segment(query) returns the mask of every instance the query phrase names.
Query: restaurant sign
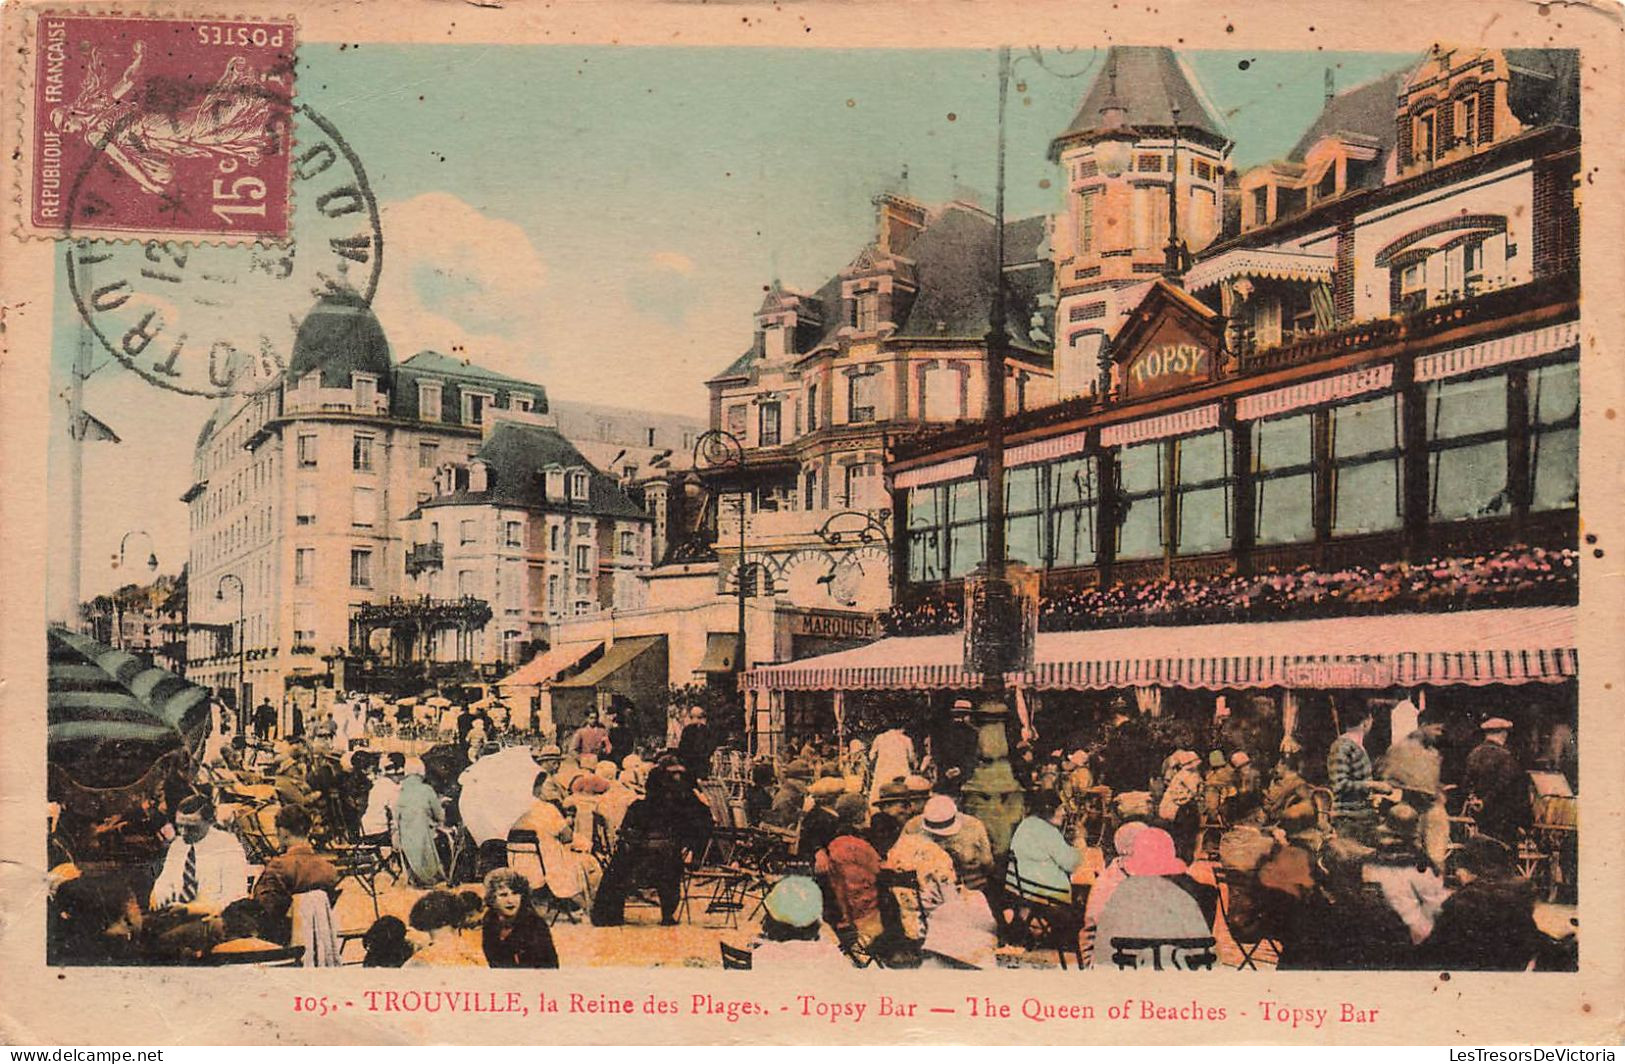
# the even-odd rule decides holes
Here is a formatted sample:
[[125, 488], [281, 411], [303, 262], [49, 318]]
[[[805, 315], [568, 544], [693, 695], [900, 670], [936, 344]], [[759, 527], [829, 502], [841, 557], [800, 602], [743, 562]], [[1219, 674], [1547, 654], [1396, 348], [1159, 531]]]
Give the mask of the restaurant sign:
[[1159, 280], [1128, 319], [1116, 342], [1115, 366], [1117, 394], [1122, 398], [1137, 398], [1169, 393], [1218, 379], [1218, 357], [1222, 347], [1222, 319], [1211, 310]]
[[1283, 678], [1286, 687], [1310, 689], [1344, 688], [1365, 689], [1384, 688], [1394, 684], [1394, 671], [1391, 662], [1380, 660], [1312, 660], [1289, 663], [1285, 666]]
[[835, 639], [876, 640], [882, 635], [879, 617], [871, 613], [854, 613], [799, 611], [791, 615], [790, 632], [791, 636]]

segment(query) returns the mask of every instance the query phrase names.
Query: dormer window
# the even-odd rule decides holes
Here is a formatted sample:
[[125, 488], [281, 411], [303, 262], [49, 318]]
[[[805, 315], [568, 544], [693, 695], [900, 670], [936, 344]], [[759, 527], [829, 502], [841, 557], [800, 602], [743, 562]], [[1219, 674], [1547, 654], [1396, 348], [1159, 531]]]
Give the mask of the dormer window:
[[764, 355], [768, 360], [781, 359], [786, 353], [786, 330], [782, 324], [771, 324], [764, 329]]
[[1470, 95], [1461, 99], [1456, 106], [1455, 126], [1460, 140], [1470, 146], [1477, 143], [1477, 129], [1478, 101], [1476, 95]]
[[510, 406], [515, 411], [527, 413], [533, 410], [534, 404], [532, 397], [527, 395], [515, 394], [510, 395]]
[[849, 323], [857, 333], [874, 332], [878, 327], [878, 292], [874, 291], [856, 292], [849, 302]]
[[1413, 147], [1416, 158], [1420, 160], [1433, 160], [1436, 152], [1436, 111], [1431, 107], [1416, 114], [1414, 121]]
[[1266, 185], [1253, 189], [1252, 195], [1253, 221], [1254, 226], [1262, 226], [1268, 224], [1269, 220], [1268, 213], [1268, 197], [1269, 191]]
[[494, 394], [464, 390], [462, 397], [462, 422], [466, 425], [484, 425], [486, 409], [494, 405]]
[[585, 501], [588, 495], [588, 487], [589, 483], [588, 474], [582, 470], [571, 470], [567, 477], [567, 497], [576, 501]]
[[352, 373], [352, 385], [355, 405], [358, 411], [370, 412], [376, 404], [378, 379], [374, 374]]
[[441, 383], [437, 381], [419, 381], [418, 388], [419, 418], [424, 421], [439, 422], [442, 417], [443, 392]]

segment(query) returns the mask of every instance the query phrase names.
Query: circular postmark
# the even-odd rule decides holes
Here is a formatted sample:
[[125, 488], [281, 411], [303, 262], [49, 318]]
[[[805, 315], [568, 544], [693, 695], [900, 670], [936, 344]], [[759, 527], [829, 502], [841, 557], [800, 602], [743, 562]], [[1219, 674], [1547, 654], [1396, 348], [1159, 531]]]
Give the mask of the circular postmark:
[[[117, 360], [155, 386], [211, 399], [260, 390], [287, 367], [301, 319], [314, 303], [337, 295], [371, 304], [381, 270], [384, 243], [378, 207], [360, 159], [331, 122], [308, 105], [286, 103], [280, 136], [287, 138], [293, 211], [289, 240], [281, 243], [188, 242], [174, 239], [114, 240], [76, 237], [71, 226], [81, 219], [92, 225], [99, 195], [88, 190], [93, 174], [104, 183], [113, 168], [104, 150], [116, 141], [117, 128], [105, 137], [75, 178], [68, 197], [65, 258], [69, 288], [79, 315], [102, 346]], [[243, 187], [228, 156], [208, 192], [239, 196], [223, 206], [252, 206], [254, 187]]]

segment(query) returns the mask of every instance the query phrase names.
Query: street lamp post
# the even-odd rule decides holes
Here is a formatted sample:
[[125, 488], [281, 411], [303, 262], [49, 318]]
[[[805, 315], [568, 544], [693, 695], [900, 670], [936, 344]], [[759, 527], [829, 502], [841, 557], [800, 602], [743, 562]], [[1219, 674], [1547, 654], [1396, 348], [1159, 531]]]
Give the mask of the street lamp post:
[[146, 538], [151, 549], [146, 564], [149, 572], [156, 572], [159, 566], [159, 561], [155, 552], [155, 543], [149, 532], [139, 529], [133, 529], [126, 532], [121, 539], [118, 552], [113, 563], [113, 568], [121, 568], [125, 565], [127, 544], [131, 536], [139, 535]]
[[[701, 435], [694, 445], [694, 468], [709, 472], [742, 472], [745, 461], [743, 441], [733, 433], [720, 429], [712, 429]], [[738, 645], [733, 665], [735, 674], [742, 680], [745, 667], [747, 597], [749, 593], [746, 564], [746, 518], [748, 503], [748, 488], [742, 477], [737, 500], [739, 514], [738, 545], [739, 556], [736, 568], [737, 628]], [[742, 689], [742, 721], [748, 733], [749, 721], [744, 718]]]
[[240, 577], [233, 573], [226, 573], [221, 576], [217, 585], [216, 601], [224, 601], [224, 590], [227, 580], [236, 584], [238, 603], [238, 616], [236, 638], [236, 646], [238, 662], [238, 672], [236, 694], [238, 725], [238, 735], [244, 734], [247, 721], [247, 708], [244, 704], [245, 700], [245, 639], [246, 635], [245, 614], [245, 587]]

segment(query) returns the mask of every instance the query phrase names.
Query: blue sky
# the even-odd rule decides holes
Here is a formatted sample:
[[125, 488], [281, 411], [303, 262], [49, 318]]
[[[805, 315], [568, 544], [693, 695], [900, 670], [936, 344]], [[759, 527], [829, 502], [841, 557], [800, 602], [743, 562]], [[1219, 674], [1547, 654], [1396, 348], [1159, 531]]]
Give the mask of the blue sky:
[[[362, 160], [384, 213], [385, 261], [376, 307], [399, 360], [425, 347], [461, 346], [469, 358], [543, 382], [555, 397], [704, 414], [704, 381], [750, 343], [751, 315], [770, 279], [810, 291], [851, 259], [872, 236], [874, 193], [895, 185], [906, 165], [911, 193], [931, 203], [978, 189], [991, 204], [996, 101], [994, 54], [986, 51], [888, 51], [521, 46], [305, 46], [300, 49], [299, 96], [333, 122]], [[93, 445], [87, 461], [86, 595], [127, 581], [107, 565], [124, 529], [152, 532], [165, 570], [177, 569], [185, 551], [186, 509], [175, 499], [188, 486], [191, 444], [212, 403], [157, 392], [114, 365], [89, 382], [86, 405], [125, 437], [123, 445]], [[1283, 155], [1318, 113], [1327, 66], [1343, 89], [1413, 61], [1412, 54], [1193, 52], [1184, 56], [1230, 124], [1240, 167]], [[1018, 62], [1009, 113], [1009, 210], [1012, 216], [1055, 210], [1060, 203], [1047, 143], [1071, 121], [1101, 56], [1082, 52]], [[78, 338], [77, 318], [59, 277], [55, 360], [61, 372]], [[52, 477], [62, 477], [59, 402]], [[67, 510], [56, 492], [56, 528]]]

